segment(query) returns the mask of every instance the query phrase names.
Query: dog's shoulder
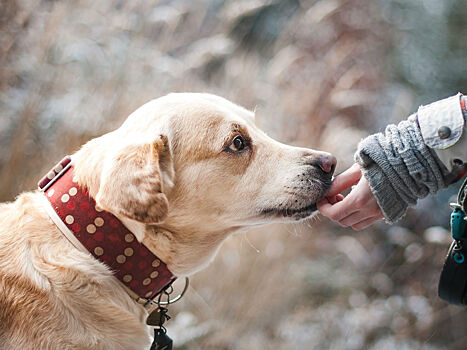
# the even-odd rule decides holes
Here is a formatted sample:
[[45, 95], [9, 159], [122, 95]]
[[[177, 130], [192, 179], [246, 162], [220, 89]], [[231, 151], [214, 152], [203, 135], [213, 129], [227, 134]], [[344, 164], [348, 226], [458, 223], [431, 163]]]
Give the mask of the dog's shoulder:
[[[119, 285], [109, 269], [86, 252], [81, 251], [74, 247], [58, 229], [47, 214], [41, 192], [28, 192], [20, 195], [15, 201], [0, 204], [0, 349], [13, 349], [48, 348], [65, 349], [69, 348], [78, 349], [126, 349], [143, 348], [149, 340], [146, 327], [140, 322], [145, 312], [133, 302]], [[109, 334], [120, 335], [107, 339]], [[119, 325], [123, 319], [124, 331]]]

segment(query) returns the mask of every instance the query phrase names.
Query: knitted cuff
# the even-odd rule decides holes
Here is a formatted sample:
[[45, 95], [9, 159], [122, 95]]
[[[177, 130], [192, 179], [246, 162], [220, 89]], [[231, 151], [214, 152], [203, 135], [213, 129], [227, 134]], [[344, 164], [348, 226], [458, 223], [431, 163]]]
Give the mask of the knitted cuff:
[[[362, 169], [363, 174], [369, 183], [372, 192], [377, 202], [383, 213], [386, 222], [390, 224], [394, 223], [403, 217], [407, 211], [408, 205], [398, 194], [380, 166], [373, 160], [369, 154], [373, 154], [377, 157], [378, 153], [382, 154], [383, 153], [379, 143], [378, 143], [376, 135], [372, 135], [361, 141], [359, 145], [358, 150], [355, 156], [355, 160], [358, 162]], [[373, 152], [368, 152], [368, 150], [373, 150]]]
[[423, 198], [447, 186], [445, 176], [448, 171], [432, 150], [424, 144], [415, 114], [407, 120], [402, 122], [398, 125], [389, 125], [384, 132], [372, 135], [361, 141], [355, 156], [355, 160], [362, 168], [363, 173], [369, 183], [371, 189], [388, 223], [394, 223], [403, 217], [408, 207], [416, 204], [419, 198]]

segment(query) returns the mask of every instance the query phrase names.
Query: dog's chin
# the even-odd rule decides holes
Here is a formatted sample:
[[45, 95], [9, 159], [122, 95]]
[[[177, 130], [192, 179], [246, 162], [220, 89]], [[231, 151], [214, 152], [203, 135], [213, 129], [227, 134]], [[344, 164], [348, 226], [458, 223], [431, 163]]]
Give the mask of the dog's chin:
[[268, 208], [261, 211], [262, 216], [268, 217], [273, 220], [286, 221], [297, 221], [309, 218], [315, 213], [317, 212], [317, 202], [323, 198], [329, 189], [331, 185], [331, 181], [322, 181], [321, 186], [320, 192], [316, 197], [316, 193], [314, 198], [310, 198], [310, 202], [298, 208], [292, 207], [285, 208], [281, 206], [279, 207]]

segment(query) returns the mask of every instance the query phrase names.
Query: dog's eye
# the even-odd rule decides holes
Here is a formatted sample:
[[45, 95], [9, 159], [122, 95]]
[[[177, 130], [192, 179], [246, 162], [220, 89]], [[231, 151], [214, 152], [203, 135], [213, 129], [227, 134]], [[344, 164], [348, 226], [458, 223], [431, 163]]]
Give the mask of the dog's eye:
[[236, 136], [229, 147], [229, 149], [235, 152], [237, 152], [242, 151], [245, 147], [245, 142], [242, 136]]

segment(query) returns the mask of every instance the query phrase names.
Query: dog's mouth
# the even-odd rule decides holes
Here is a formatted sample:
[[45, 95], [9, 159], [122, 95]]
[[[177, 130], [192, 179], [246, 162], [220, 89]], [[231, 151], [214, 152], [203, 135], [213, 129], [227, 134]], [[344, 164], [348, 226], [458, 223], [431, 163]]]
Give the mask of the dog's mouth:
[[317, 207], [316, 203], [313, 203], [301, 208], [274, 208], [264, 209], [261, 213], [262, 215], [271, 217], [282, 218], [290, 218], [295, 220], [299, 220], [304, 219], [310, 216], [317, 211]]
[[285, 206], [279, 205], [275, 207], [263, 209], [261, 212], [262, 215], [272, 218], [283, 219], [301, 220], [309, 217], [317, 211], [317, 202], [323, 198], [329, 189], [332, 183], [332, 178], [316, 181], [319, 185], [319, 192], [308, 196], [309, 200], [301, 206], [297, 207], [293, 206]]

